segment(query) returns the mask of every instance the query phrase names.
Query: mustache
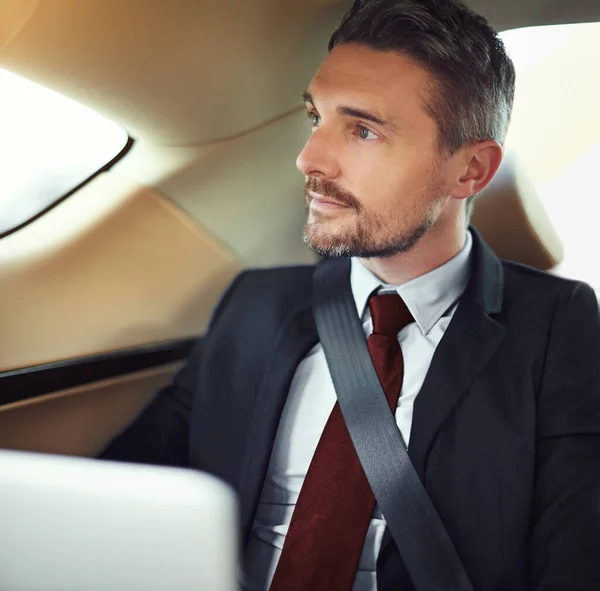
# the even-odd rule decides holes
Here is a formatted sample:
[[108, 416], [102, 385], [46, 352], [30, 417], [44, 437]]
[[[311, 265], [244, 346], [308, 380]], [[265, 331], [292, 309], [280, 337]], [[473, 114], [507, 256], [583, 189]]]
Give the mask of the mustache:
[[326, 179], [321, 179], [314, 177], [308, 177], [305, 183], [305, 196], [308, 204], [311, 198], [309, 194], [309, 190], [329, 198], [341, 204], [359, 211], [362, 209], [359, 200], [351, 193], [340, 188], [333, 182]]

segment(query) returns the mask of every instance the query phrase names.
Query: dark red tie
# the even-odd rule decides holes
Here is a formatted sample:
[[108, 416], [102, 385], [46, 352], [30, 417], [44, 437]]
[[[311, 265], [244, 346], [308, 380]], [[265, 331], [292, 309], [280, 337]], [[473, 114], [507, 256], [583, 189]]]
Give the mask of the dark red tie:
[[[301, 489], [271, 586], [270, 591], [349, 591], [352, 587], [368, 528], [375, 505], [375, 500], [345, 425], [339, 406], [337, 401], [322, 434]], [[373, 320], [373, 334], [368, 337], [368, 347], [374, 366], [391, 408], [395, 413], [403, 380], [403, 357], [396, 335], [402, 328], [413, 321], [411, 314], [398, 294], [385, 294], [371, 297], [369, 304]]]

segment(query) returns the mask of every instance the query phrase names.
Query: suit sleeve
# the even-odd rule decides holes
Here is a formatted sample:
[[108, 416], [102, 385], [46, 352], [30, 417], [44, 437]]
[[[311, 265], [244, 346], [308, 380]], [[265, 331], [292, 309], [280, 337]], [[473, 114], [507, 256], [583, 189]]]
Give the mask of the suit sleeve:
[[531, 544], [531, 588], [537, 591], [598, 591], [600, 587], [600, 320], [596, 296], [588, 285], [579, 283], [570, 295], [558, 304], [550, 334], [537, 409], [537, 445], [535, 490]]
[[149, 404], [131, 424], [106, 447], [99, 457], [101, 459], [184, 467], [189, 466], [190, 415], [200, 373], [205, 343], [211, 334], [211, 329], [237, 289], [242, 278], [246, 272], [239, 274], [224, 294], [214, 311], [206, 334], [199, 339], [185, 365], [177, 374], [171, 384], [158, 392]]
[[100, 459], [185, 467], [188, 465], [188, 456], [189, 420], [196, 377], [202, 359], [203, 339], [200, 338], [186, 364], [177, 374], [171, 384], [158, 392], [150, 403], [125, 431], [118, 435], [102, 453]]

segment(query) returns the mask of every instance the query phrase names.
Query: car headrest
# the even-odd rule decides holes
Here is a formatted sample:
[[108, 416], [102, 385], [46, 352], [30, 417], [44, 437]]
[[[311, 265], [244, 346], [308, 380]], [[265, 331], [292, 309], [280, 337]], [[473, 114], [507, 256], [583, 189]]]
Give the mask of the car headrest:
[[556, 266], [563, 258], [563, 245], [545, 209], [532, 181], [527, 174], [515, 153], [508, 151], [495, 177], [475, 201], [471, 222], [491, 248], [501, 258], [525, 264], [541, 270], [549, 270]]

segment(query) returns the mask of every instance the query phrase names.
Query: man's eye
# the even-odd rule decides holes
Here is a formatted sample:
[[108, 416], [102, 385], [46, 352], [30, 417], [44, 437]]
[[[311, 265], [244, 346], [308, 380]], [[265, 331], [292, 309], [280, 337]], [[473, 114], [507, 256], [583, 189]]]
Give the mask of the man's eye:
[[368, 129], [364, 127], [359, 125], [357, 128], [358, 130], [358, 134], [361, 139], [370, 140], [379, 139], [377, 135], [375, 133]]
[[316, 127], [319, 125], [320, 121], [320, 116], [315, 113], [311, 112], [308, 112], [307, 115], [308, 117], [311, 122], [311, 126]]

